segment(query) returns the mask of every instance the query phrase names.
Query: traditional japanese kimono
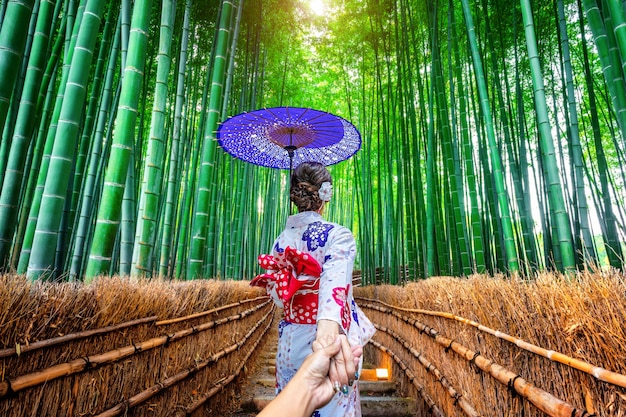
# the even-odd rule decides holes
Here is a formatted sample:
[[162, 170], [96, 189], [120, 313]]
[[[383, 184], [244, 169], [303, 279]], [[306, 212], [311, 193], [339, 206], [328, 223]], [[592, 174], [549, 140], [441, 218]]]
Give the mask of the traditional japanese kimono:
[[[326, 221], [317, 212], [307, 211], [289, 217], [285, 229], [275, 241], [272, 255], [261, 255], [258, 262], [268, 272], [258, 276], [252, 281], [252, 285], [264, 286], [278, 306], [284, 309], [284, 317], [279, 326], [279, 337], [276, 362], [277, 393], [281, 391], [300, 367], [303, 361], [312, 351], [312, 344], [316, 337], [317, 320], [323, 319], [335, 321], [340, 325], [340, 331], [346, 334], [351, 345], [365, 345], [375, 331], [374, 326], [358, 307], [353, 299], [352, 274], [356, 250], [355, 240], [350, 230], [337, 224]], [[314, 412], [313, 417], [336, 417], [340, 416], [361, 417], [358, 382], [351, 387], [347, 397], [340, 392], [335, 395], [329, 404]]]

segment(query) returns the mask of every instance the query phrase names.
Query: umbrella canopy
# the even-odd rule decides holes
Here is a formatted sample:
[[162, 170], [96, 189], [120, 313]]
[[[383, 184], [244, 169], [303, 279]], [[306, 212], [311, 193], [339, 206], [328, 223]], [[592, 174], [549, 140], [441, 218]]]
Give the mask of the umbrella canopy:
[[222, 123], [218, 129], [216, 136], [219, 144], [225, 151], [234, 157], [256, 165], [282, 169], [290, 169], [305, 161], [315, 161], [328, 166], [349, 158], [359, 150], [361, 145], [360, 133], [350, 122], [338, 116], [326, 112], [305, 108], [280, 107], [262, 109], [233, 116]]

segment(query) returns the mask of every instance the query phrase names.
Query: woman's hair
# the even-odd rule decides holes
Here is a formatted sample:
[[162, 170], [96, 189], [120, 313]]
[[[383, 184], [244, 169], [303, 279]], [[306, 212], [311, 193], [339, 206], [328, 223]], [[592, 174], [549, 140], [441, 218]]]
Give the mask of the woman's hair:
[[318, 190], [323, 182], [328, 182], [332, 183], [331, 175], [323, 164], [316, 162], [303, 162], [292, 172], [291, 181], [290, 199], [296, 206], [299, 212], [310, 211], [317, 211], [322, 205], [322, 201], [319, 196]]

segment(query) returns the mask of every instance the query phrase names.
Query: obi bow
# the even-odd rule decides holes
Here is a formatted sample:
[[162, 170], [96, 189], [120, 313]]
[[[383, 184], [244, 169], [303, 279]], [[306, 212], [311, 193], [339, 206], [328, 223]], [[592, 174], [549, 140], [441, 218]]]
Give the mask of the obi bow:
[[265, 254], [258, 257], [259, 265], [268, 272], [256, 276], [251, 282], [251, 285], [255, 286], [264, 287], [270, 292], [276, 291], [276, 295], [283, 303], [289, 301], [294, 294], [303, 286], [313, 278], [319, 278], [322, 268], [314, 257], [308, 253], [287, 246], [282, 254], [275, 256]]

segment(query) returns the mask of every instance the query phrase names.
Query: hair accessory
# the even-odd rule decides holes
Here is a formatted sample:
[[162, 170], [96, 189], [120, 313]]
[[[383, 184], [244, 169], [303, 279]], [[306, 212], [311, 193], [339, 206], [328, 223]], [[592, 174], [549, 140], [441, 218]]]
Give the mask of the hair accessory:
[[327, 202], [331, 200], [332, 194], [332, 184], [329, 182], [323, 182], [320, 187], [318, 191], [319, 196], [322, 201], [326, 201]]

